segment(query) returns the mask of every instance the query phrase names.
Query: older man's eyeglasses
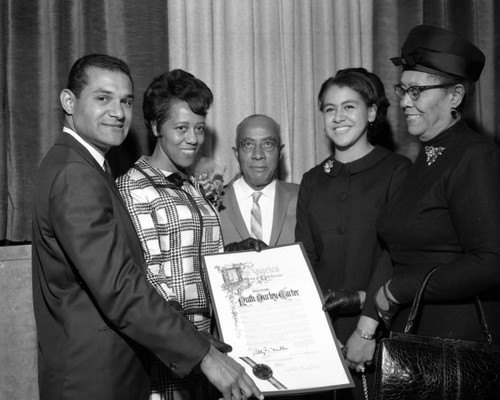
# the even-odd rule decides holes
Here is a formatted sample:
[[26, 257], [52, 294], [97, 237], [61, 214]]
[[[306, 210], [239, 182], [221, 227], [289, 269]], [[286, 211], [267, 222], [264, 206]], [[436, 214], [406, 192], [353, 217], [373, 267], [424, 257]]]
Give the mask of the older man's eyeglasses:
[[402, 99], [407, 94], [409, 95], [410, 99], [414, 101], [418, 100], [422, 92], [427, 90], [441, 88], [447, 88], [453, 86], [452, 84], [441, 84], [437, 85], [419, 86], [411, 86], [407, 88], [408, 89], [403, 88], [401, 84], [397, 84], [393, 86], [395, 92], [398, 97]]
[[[245, 139], [240, 141], [240, 149], [246, 152], [250, 152], [254, 150], [257, 144], [257, 142], [253, 140], [245, 140]], [[276, 148], [277, 144], [275, 140], [273, 139], [266, 139], [261, 142], [262, 149], [263, 148], [266, 152], [271, 152]]]

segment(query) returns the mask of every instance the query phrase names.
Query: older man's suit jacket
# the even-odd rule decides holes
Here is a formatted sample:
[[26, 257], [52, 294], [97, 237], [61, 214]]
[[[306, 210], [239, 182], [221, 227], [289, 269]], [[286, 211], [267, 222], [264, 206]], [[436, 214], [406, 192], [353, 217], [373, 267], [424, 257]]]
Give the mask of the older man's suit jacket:
[[105, 173], [88, 151], [70, 135], [62, 133], [42, 163], [36, 181], [34, 196], [33, 235], [33, 298], [38, 340], [39, 387], [41, 400], [64, 399], [93, 400], [128, 399], [132, 400], [147, 399], [149, 394], [149, 362], [151, 351], [180, 376], [186, 375], [197, 365], [209, 349], [209, 342], [197, 332], [195, 328], [166, 302], [147, 281], [141, 247], [132, 222], [111, 176]]
[[[274, 205], [274, 214], [270, 241], [269, 246], [274, 246], [294, 243], [295, 239], [296, 209], [299, 185], [293, 183], [289, 183], [278, 180], [276, 182], [276, 191]], [[234, 242], [238, 242], [248, 238], [251, 236], [244, 222], [237, 200], [232, 183], [226, 187], [223, 202], [224, 207], [220, 213], [223, 237], [225, 245]]]

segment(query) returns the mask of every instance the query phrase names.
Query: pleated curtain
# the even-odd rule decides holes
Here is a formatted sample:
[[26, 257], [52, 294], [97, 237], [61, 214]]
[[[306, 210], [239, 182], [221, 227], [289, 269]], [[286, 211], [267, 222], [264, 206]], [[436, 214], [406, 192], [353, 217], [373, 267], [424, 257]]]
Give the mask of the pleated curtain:
[[142, 119], [142, 94], [154, 76], [169, 69], [183, 68], [205, 81], [214, 93], [214, 103], [208, 115], [209, 136], [202, 154], [225, 168], [226, 182], [239, 172], [233, 151], [236, 124], [251, 113], [268, 114], [280, 123], [285, 146], [280, 173], [281, 179], [299, 183], [303, 173], [330, 154], [330, 144], [323, 132], [322, 119], [317, 107], [317, 95], [322, 82], [341, 68], [362, 66], [379, 74], [384, 83], [392, 105], [388, 112], [390, 144], [396, 151], [414, 158], [420, 145], [406, 133], [406, 125], [391, 86], [399, 81], [399, 72], [388, 59], [398, 55], [404, 38], [411, 27], [425, 22], [453, 30], [479, 45], [486, 55], [487, 62], [467, 118], [476, 129], [498, 141], [500, 137], [496, 72], [499, 61], [496, 28], [500, 8], [494, 0], [153, 0], [138, 1], [118, 0], [0, 0], [0, 89], [2, 105], [0, 117], [0, 244], [23, 242], [31, 240], [31, 202], [34, 174], [41, 160], [61, 130], [63, 117], [58, 94], [64, 88], [70, 67], [77, 58], [89, 53], [102, 52], [122, 58], [130, 65], [134, 79], [136, 100], [131, 131], [124, 144], [110, 152], [109, 156], [115, 176], [125, 172], [140, 155], [150, 153], [153, 149]]
[[324, 134], [316, 97], [323, 81], [339, 69], [353, 65], [371, 68], [372, 56], [372, 0], [241, 0], [237, 1], [225, 0], [200, 1], [194, 0], [173, 0], [168, 2], [169, 26], [169, 63], [172, 68], [181, 68], [191, 72], [207, 83], [214, 93], [214, 104], [208, 115], [208, 124], [212, 135], [206, 149], [218, 163], [226, 167], [225, 178], [230, 179], [240, 171], [231, 148], [235, 145], [235, 130], [238, 123], [245, 117], [255, 113], [269, 115], [281, 124], [282, 140], [285, 145], [280, 174], [281, 179], [299, 183], [303, 173], [329, 154], [329, 142]]
[[419, 143], [407, 134], [406, 124], [403, 114], [398, 106], [399, 102], [392, 89], [392, 85], [399, 82], [400, 70], [392, 65], [388, 58], [397, 56], [409, 30], [416, 25], [427, 24], [438, 26], [457, 33], [478, 46], [486, 55], [486, 64], [480, 79], [476, 86], [476, 92], [464, 115], [469, 124], [479, 132], [492, 138], [500, 144], [500, 115], [497, 111], [499, 104], [499, 79], [496, 79], [500, 72], [498, 67], [500, 60], [498, 31], [500, 27], [500, 2], [493, 0], [373, 0], [373, 30], [374, 50], [373, 69], [382, 79], [390, 96], [391, 105], [388, 114], [397, 150], [413, 159], [418, 151]]

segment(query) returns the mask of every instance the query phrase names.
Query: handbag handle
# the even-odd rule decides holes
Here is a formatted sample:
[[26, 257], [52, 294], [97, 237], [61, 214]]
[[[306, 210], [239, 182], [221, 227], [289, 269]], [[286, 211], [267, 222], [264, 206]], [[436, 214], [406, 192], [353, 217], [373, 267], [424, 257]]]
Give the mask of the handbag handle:
[[[413, 333], [414, 328], [416, 319], [420, 311], [421, 307], [421, 301], [426, 288], [428, 282], [432, 276], [436, 271], [440, 267], [435, 267], [428, 271], [422, 280], [416, 294], [405, 326], [404, 333], [408, 334]], [[492, 337], [489, 329], [481, 302], [477, 296], [475, 297], [476, 309], [478, 313], [480, 322], [483, 328], [483, 332], [485, 336], [488, 343], [491, 344], [493, 343]]]

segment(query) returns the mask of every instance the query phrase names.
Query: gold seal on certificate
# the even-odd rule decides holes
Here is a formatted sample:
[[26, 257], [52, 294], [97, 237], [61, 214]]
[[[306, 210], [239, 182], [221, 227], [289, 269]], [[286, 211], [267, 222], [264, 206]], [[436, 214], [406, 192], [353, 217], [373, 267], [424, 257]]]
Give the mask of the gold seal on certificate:
[[249, 357], [242, 357], [240, 358], [248, 364], [248, 365], [252, 367], [252, 371], [254, 375], [259, 379], [269, 381], [269, 383], [279, 390], [285, 390], [288, 388], [285, 386], [274, 377], [273, 378], [273, 373], [272, 368], [265, 364], [258, 364], [253, 360]]
[[271, 378], [273, 375], [272, 370], [268, 365], [264, 364], [256, 364], [253, 368], [252, 370], [254, 375], [258, 378], [262, 380], [266, 380]]
[[301, 243], [291, 245], [266, 248], [259, 251], [241, 251], [208, 255], [203, 257], [204, 265], [221, 339], [232, 346], [232, 357], [244, 366], [248, 374], [256, 378], [255, 383], [264, 394], [296, 394], [323, 391], [354, 386], [337, 341], [329, 317], [322, 309], [323, 299]]

